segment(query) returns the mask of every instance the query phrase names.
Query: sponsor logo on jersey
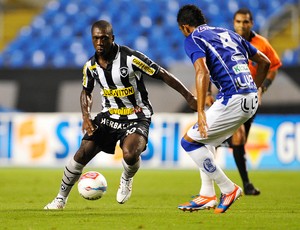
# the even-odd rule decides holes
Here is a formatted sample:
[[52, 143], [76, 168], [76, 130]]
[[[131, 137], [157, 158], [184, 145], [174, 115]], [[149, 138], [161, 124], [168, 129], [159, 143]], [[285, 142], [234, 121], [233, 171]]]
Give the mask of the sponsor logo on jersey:
[[123, 78], [127, 76], [129, 71], [128, 72], [128, 68], [126, 67], [121, 67], [120, 70], [120, 74], [122, 78], [123, 76]]
[[150, 66], [141, 60], [135, 57], [132, 62], [133, 64], [134, 65], [146, 73], [151, 76], [155, 73], [155, 69]]
[[135, 125], [138, 123], [136, 122], [119, 122], [113, 121], [109, 119], [105, 118], [102, 118], [100, 122], [101, 124], [105, 125], [114, 129], [125, 129], [129, 127], [130, 126]]
[[250, 71], [247, 64], [238, 64], [234, 66], [233, 67], [233, 71], [236, 73], [234, 74], [245, 73], [249, 73]]
[[245, 56], [239, 53], [236, 53], [232, 55], [231, 60], [233, 61], [237, 61], [246, 60]]
[[248, 88], [252, 89], [256, 88], [256, 86], [251, 75], [247, 74], [246, 75], [238, 76], [235, 80], [237, 87], [243, 89]]
[[142, 111], [142, 108], [141, 108], [137, 106], [138, 107], [132, 108], [128, 108], [124, 107], [120, 108], [110, 108], [109, 111], [110, 114], [127, 115], [134, 114], [132, 113], [137, 113]]
[[109, 96], [116, 97], [125, 97], [131, 95], [135, 93], [134, 90], [134, 89], [131, 85], [130, 87], [117, 89], [105, 89], [104, 87], [103, 91], [103, 95], [107, 97]]
[[88, 65], [85, 64], [83, 68], [83, 77], [82, 82], [83, 86], [87, 87], [87, 81], [86, 66]]

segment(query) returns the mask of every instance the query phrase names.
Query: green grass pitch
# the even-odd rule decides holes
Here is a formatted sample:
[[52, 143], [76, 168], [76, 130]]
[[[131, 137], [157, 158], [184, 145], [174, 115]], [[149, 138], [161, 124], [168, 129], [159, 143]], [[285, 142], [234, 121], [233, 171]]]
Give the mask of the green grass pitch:
[[[77, 193], [77, 184], [72, 191], [66, 207], [63, 211], [47, 211], [42, 208], [55, 197], [58, 191], [62, 173], [61, 169], [0, 168], [0, 229], [21, 229], [25, 230], [46, 229], [52, 230], [61, 229], [116, 229], [120, 230], [141, 229], [166, 229], [170, 230], [183, 229], [187, 230], [204, 229], [300, 229], [300, 171], [251, 171], [250, 175], [252, 180], [261, 191], [261, 195], [256, 197], [248, 196], [243, 196], [231, 206], [225, 214], [214, 214], [213, 210], [207, 210], [190, 213], [178, 210], [177, 205], [187, 201], [199, 191], [200, 183], [198, 170], [153, 170], [141, 168], [135, 178], [132, 197], [128, 202], [122, 205], [118, 204], [115, 199], [121, 173], [121, 169], [92, 169], [86, 168], [85, 171], [96, 170], [104, 174], [108, 182], [108, 191], [100, 200], [94, 201], [85, 200]], [[224, 171], [237, 185], [241, 182], [237, 171]], [[219, 197], [219, 191], [216, 187], [217, 192]]]

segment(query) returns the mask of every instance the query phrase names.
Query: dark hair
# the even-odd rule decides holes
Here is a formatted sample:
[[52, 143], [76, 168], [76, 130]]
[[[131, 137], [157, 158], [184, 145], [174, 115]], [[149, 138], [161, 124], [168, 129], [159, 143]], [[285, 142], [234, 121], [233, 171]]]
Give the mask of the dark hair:
[[253, 22], [253, 17], [251, 11], [247, 8], [242, 8], [238, 10], [237, 10], [234, 15], [233, 19], [235, 19], [235, 18], [237, 14], [245, 14], [243, 15], [248, 14], [249, 14], [251, 22], [252, 20]]
[[177, 15], [177, 21], [178, 25], [188, 25], [196, 27], [203, 24], [206, 24], [206, 20], [202, 12], [198, 7], [194, 5], [189, 4], [180, 8]]
[[96, 21], [95, 24], [94, 22], [91, 28], [91, 33], [95, 27], [101, 29], [106, 29], [108, 33], [109, 32], [110, 32], [112, 36], [113, 34], [113, 29], [111, 23], [108, 22], [104, 20], [98, 20], [100, 21]]

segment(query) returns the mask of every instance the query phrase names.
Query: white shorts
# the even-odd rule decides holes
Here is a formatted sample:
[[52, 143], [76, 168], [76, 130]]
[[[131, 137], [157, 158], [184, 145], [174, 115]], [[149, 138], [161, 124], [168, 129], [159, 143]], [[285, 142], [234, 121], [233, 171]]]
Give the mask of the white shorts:
[[207, 133], [207, 137], [205, 138], [200, 137], [200, 133], [198, 129], [198, 122], [188, 130], [187, 135], [192, 139], [197, 142], [207, 145], [211, 145], [216, 147], [220, 145], [223, 141], [230, 137], [239, 127], [255, 114], [258, 107], [258, 100], [257, 93], [250, 93], [248, 94], [240, 94], [234, 95], [229, 99], [227, 103], [222, 98], [216, 100], [213, 104], [206, 112], [206, 117], [208, 128]]

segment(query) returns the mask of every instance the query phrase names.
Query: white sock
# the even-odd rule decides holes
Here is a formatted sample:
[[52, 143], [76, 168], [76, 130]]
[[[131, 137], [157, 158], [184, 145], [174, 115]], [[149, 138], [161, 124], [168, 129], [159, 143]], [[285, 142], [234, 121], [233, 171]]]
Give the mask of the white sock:
[[124, 170], [122, 174], [122, 175], [124, 178], [125, 179], [129, 179], [133, 177], [136, 173], [140, 167], [141, 157], [139, 157], [139, 160], [133, 165], [128, 165], [123, 158], [122, 163]]
[[205, 196], [212, 197], [216, 195], [214, 185], [214, 181], [204, 172], [200, 169], [199, 171], [200, 171], [201, 184], [201, 188], [199, 194], [203, 196]]
[[[215, 162], [213, 153], [211, 151], [210, 152], [206, 146], [202, 146], [202, 147], [189, 152], [188, 153], [195, 163], [197, 164], [201, 171], [202, 171], [212, 180], [214, 180], [220, 189], [222, 193], [226, 194], [231, 193], [234, 189], [234, 183], [227, 177], [223, 171]], [[203, 188], [203, 191], [207, 191], [209, 193], [211, 192], [209, 188], [205, 187], [209, 185], [208, 181], [206, 181], [205, 184], [202, 184]], [[200, 173], [201, 177], [203, 176]]]

